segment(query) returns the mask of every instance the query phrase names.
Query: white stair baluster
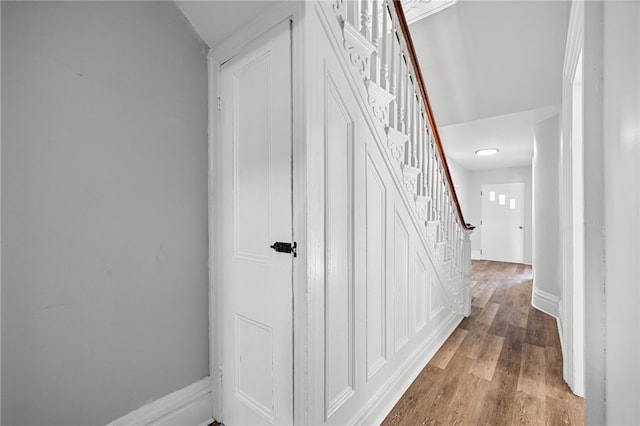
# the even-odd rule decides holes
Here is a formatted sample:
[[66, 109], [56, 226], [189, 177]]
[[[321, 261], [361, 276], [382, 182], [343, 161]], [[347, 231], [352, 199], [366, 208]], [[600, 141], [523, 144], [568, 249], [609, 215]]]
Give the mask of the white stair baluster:
[[370, 4], [371, 8], [371, 40], [375, 48], [375, 49], [371, 57], [371, 68], [370, 77], [373, 82], [379, 83], [379, 75], [381, 52], [379, 21], [379, 17], [378, 0], [372, 0]]
[[391, 39], [389, 29], [389, 18], [386, 7], [387, 7], [387, 1], [383, 0], [381, 7], [382, 9], [380, 14], [382, 22], [381, 42], [380, 63], [380, 74], [379, 78], [380, 84], [385, 90], [389, 91], [389, 51]]

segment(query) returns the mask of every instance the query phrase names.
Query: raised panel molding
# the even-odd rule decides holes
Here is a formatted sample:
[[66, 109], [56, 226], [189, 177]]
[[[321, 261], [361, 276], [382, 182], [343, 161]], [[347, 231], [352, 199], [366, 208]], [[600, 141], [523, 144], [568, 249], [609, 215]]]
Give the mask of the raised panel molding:
[[355, 392], [354, 343], [354, 296], [353, 219], [353, 148], [354, 132], [353, 119], [340, 96], [330, 75], [326, 71], [325, 76], [324, 138], [325, 152], [324, 166], [325, 174], [325, 311], [325, 420], [330, 418]]
[[405, 225], [398, 211], [396, 209], [394, 223], [394, 303], [395, 351], [397, 352], [406, 344], [409, 339], [408, 314], [409, 309], [408, 296], [409, 264], [409, 236]]
[[386, 347], [387, 343], [386, 334], [386, 306], [387, 302], [386, 291], [386, 241], [387, 229], [386, 225], [387, 191], [383, 180], [379, 173], [371, 156], [367, 153], [366, 164], [366, 254], [366, 324], [366, 346], [367, 380], [371, 379], [376, 372], [385, 364], [387, 357]]
[[[236, 397], [253, 410], [270, 422], [274, 422], [273, 359], [273, 329], [268, 325], [236, 313], [235, 324], [235, 352], [236, 356], [235, 367], [235, 375]], [[254, 347], [260, 347], [262, 351], [256, 352]]]
[[[273, 91], [271, 87], [271, 53], [267, 54], [237, 70], [233, 77], [234, 93], [236, 109], [233, 116], [236, 122], [233, 137], [234, 250], [236, 258], [258, 262], [268, 262], [273, 252], [269, 249], [271, 229], [270, 207], [271, 199], [271, 166], [255, 168], [256, 158], [271, 158], [272, 143], [270, 130], [272, 126], [271, 115], [260, 114], [255, 111], [266, 110], [272, 102]], [[270, 190], [257, 193], [254, 189], [257, 182], [266, 182]], [[254, 122], [248, 123], [243, 122], [243, 117], [253, 117]], [[262, 215], [255, 215], [255, 211], [261, 211]], [[255, 117], [262, 118], [257, 121]]]
[[415, 273], [413, 282], [414, 290], [414, 333], [418, 333], [426, 326], [427, 322], [429, 308], [428, 303], [428, 283], [429, 275], [427, 269], [426, 262], [418, 251], [415, 256]]
[[445, 305], [438, 285], [434, 279], [430, 279], [429, 287], [429, 312], [430, 310], [429, 320], [432, 321], [437, 317], [439, 313], [445, 309]]

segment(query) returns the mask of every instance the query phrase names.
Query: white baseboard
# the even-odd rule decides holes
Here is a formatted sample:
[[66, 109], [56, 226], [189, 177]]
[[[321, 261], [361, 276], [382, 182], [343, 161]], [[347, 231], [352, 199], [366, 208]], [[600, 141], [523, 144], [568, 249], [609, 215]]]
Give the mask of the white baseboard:
[[549, 293], [539, 289], [540, 288], [535, 287], [535, 280], [532, 295], [532, 305], [539, 310], [548, 314], [558, 319], [559, 313], [559, 306], [560, 300], [558, 296]]
[[179, 425], [184, 426], [206, 426], [213, 422], [212, 410], [211, 381], [209, 376], [199, 381], [150, 403], [112, 422], [108, 426], [140, 425], [167, 426]]
[[379, 425], [398, 402], [404, 393], [414, 381], [429, 361], [457, 327], [463, 317], [452, 313], [440, 329], [433, 332], [431, 336], [416, 350], [376, 393], [366, 405], [356, 415], [350, 424], [363, 425]]

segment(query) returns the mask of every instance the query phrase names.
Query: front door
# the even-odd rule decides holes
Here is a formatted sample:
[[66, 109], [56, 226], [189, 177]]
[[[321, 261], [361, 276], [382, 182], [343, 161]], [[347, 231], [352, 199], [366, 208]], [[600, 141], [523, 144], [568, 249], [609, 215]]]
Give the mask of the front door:
[[262, 36], [221, 66], [220, 77], [221, 168], [222, 208], [221, 274], [222, 322], [222, 421], [227, 425], [291, 424], [293, 420], [293, 397], [292, 254], [277, 252], [270, 247], [275, 242], [292, 243], [292, 165], [291, 58], [290, 25], [288, 20]]
[[482, 185], [481, 255], [483, 259], [490, 260], [517, 263], [524, 263], [524, 183], [509, 183], [507, 184], [498, 184]]

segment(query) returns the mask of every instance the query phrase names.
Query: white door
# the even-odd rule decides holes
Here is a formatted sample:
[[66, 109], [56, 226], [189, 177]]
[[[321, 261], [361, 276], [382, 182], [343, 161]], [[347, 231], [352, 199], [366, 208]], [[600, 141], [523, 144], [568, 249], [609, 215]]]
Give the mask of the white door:
[[482, 259], [516, 263], [523, 263], [524, 255], [524, 183], [510, 183], [508, 184], [492, 184], [482, 185], [481, 253]]
[[293, 420], [293, 399], [292, 254], [274, 251], [271, 247], [274, 242], [292, 243], [292, 213], [291, 60], [290, 25], [288, 20], [257, 39], [221, 67], [220, 77], [222, 144], [221, 151], [222, 225], [221, 264], [222, 272], [221, 295], [223, 303], [222, 323], [222, 421], [227, 425], [291, 424]]

